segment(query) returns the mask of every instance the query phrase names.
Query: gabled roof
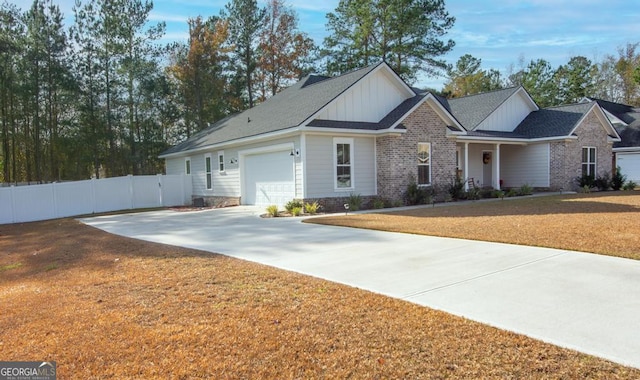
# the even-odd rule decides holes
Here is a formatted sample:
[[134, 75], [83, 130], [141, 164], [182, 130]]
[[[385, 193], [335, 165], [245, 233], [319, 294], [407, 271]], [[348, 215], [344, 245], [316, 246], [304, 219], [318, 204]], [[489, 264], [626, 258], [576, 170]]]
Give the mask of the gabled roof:
[[306, 124], [311, 127], [321, 127], [343, 129], [377, 130], [381, 130], [390, 128], [402, 118], [414, 107], [424, 99], [427, 95], [417, 95], [404, 101], [377, 123], [365, 122], [344, 121], [340, 121], [316, 119]]
[[638, 108], [624, 104], [612, 102], [595, 98], [586, 98], [589, 100], [598, 103], [599, 106], [626, 124], [627, 125], [614, 125], [622, 141], [614, 143], [614, 148], [636, 147], [640, 147], [640, 108]]
[[[586, 115], [594, 108], [599, 109], [594, 103], [579, 103], [561, 106], [545, 108], [530, 113], [518, 126], [514, 131], [514, 133], [529, 139], [533, 139], [571, 136], [574, 130]], [[615, 131], [605, 117], [605, 121], [610, 127], [609, 135], [616, 140], [618, 137]]]
[[290, 87], [275, 95], [264, 102], [252, 108], [219, 121], [183, 142], [174, 146], [161, 154], [161, 158], [177, 153], [206, 147], [212, 145], [283, 130], [299, 126], [311, 116], [316, 113], [330, 102], [368, 74], [384, 63], [377, 64], [332, 78], [320, 76], [309, 75]]
[[472, 130], [477, 127], [502, 104], [519, 90], [523, 87], [512, 87], [509, 88], [452, 99], [438, 98], [448, 111], [468, 130]]

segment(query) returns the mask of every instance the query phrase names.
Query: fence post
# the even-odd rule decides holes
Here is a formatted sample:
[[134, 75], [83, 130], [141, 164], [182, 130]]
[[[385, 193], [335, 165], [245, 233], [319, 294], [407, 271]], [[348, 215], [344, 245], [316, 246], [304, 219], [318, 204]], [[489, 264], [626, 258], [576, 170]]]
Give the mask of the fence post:
[[17, 221], [16, 215], [15, 196], [14, 194], [15, 190], [15, 185], [11, 185], [10, 187], [11, 207], [11, 215], [12, 223], [16, 223]]
[[91, 207], [92, 207], [91, 212], [92, 214], [96, 213], [96, 202], [95, 187], [95, 183], [96, 179], [92, 177], [91, 179], [90, 177], [90, 187]]
[[159, 190], [158, 195], [159, 193], [159, 199], [160, 207], [162, 207], [164, 206], [163, 199], [164, 188], [163, 183], [163, 178], [162, 174], [157, 174], [157, 177]]
[[134, 180], [132, 175], [131, 174], [127, 175], [127, 176], [129, 180], [129, 187], [130, 205], [130, 209], [135, 209], [135, 205], [134, 188]]
[[56, 184], [57, 183], [53, 182], [49, 185], [51, 185], [51, 189], [53, 206], [53, 210], [54, 218], [59, 218], [58, 208], [58, 204], [56, 186]]

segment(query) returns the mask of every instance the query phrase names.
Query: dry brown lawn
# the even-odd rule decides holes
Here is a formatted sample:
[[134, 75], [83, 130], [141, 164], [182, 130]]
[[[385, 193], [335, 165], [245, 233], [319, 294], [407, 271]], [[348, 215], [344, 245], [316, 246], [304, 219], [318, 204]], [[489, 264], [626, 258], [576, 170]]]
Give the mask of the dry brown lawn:
[[213, 378], [218, 379], [307, 378], [474, 378], [640, 378], [640, 371], [406, 302], [313, 278], [223, 256], [114, 236], [71, 220], [56, 220], [19, 225], [0, 225], [0, 360], [57, 360], [59, 379], [154, 379]]
[[419, 208], [406, 211], [365, 214], [352, 214], [348, 216], [332, 216], [308, 220], [307, 222], [427, 235], [547, 247], [581, 251], [636, 259], [640, 259], [640, 191], [627, 192], [613, 192], [535, 197], [473, 202], [453, 203], [448, 206]]

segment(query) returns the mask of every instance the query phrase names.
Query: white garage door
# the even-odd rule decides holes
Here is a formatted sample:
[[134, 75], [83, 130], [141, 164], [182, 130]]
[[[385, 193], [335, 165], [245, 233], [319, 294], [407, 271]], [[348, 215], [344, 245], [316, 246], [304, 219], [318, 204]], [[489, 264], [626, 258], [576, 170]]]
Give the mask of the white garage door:
[[640, 153], [616, 153], [617, 161], [617, 165], [620, 167], [622, 174], [626, 176], [628, 180], [640, 183]]
[[261, 206], [274, 205], [282, 206], [293, 199], [295, 195], [294, 166], [294, 159], [290, 155], [290, 150], [245, 156], [244, 179], [245, 188], [243, 194], [242, 203], [249, 205], [259, 205]]

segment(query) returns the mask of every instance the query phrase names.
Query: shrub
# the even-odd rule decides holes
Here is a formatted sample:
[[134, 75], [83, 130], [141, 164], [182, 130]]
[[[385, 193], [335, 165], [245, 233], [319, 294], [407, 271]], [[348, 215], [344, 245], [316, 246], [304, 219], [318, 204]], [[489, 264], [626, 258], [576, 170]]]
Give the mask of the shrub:
[[477, 187], [472, 187], [471, 189], [470, 187], [466, 194], [466, 198], [470, 200], [476, 200], [480, 199], [480, 189], [476, 188]]
[[349, 196], [348, 200], [349, 208], [350, 211], [357, 211], [361, 208], [362, 204], [362, 199], [360, 194], [355, 194], [351, 193]]
[[303, 208], [301, 207], [293, 207], [291, 211], [291, 214], [294, 216], [300, 216], [302, 214]]
[[277, 217], [278, 215], [278, 206], [276, 205], [271, 205], [266, 208], [267, 213], [272, 217]]
[[594, 180], [593, 185], [601, 191], [605, 191], [609, 189], [611, 184], [610, 182], [609, 175], [610, 174], [606, 173], [600, 176], [599, 176]]
[[594, 183], [595, 179], [593, 175], [591, 175], [583, 174], [582, 176], [577, 178], [578, 186], [581, 188], [585, 188], [583, 187], [587, 186], [590, 188], [594, 187]]
[[465, 192], [464, 190], [465, 184], [459, 176], [455, 176], [453, 180], [449, 185], [447, 189], [448, 194], [451, 196], [451, 199], [456, 200], [464, 199], [465, 197]]
[[516, 189], [512, 188], [511, 189], [510, 188], [506, 194], [506, 197], [514, 197], [518, 195], [518, 191]]
[[410, 183], [408, 186], [404, 196], [407, 205], [415, 205], [424, 204], [430, 202], [430, 194], [423, 188], [419, 186], [415, 183]]
[[386, 204], [385, 205], [385, 200], [381, 198], [375, 198], [373, 202], [373, 208], [376, 209], [380, 209], [385, 208]]
[[524, 196], [533, 194], [533, 188], [528, 184], [523, 184], [518, 191], [518, 195]]
[[587, 185], [584, 185], [584, 186], [580, 188], [580, 192], [586, 194], [590, 193], [591, 192], [591, 188]]
[[493, 197], [495, 198], [499, 198], [503, 199], [505, 196], [505, 192], [502, 190], [494, 190], [493, 193]]
[[634, 190], [637, 186], [637, 184], [633, 181], [629, 181], [623, 186], [623, 190], [627, 191]]
[[286, 203], [285, 208], [288, 213], [292, 213], [293, 209], [296, 208], [303, 208], [303, 203], [299, 200], [293, 200]]
[[314, 203], [306, 203], [304, 206], [305, 212], [309, 214], [313, 215], [317, 213], [319, 208], [319, 204], [316, 202], [312, 202]]
[[620, 190], [623, 186], [626, 180], [626, 176], [621, 173], [621, 169], [617, 165], [615, 173], [612, 177], [611, 181], [611, 185], [612, 189], [616, 191]]
[[480, 192], [480, 198], [486, 199], [489, 198], [493, 198], [494, 196], [494, 190], [492, 189], [486, 188], [488, 189], [481, 189]]

